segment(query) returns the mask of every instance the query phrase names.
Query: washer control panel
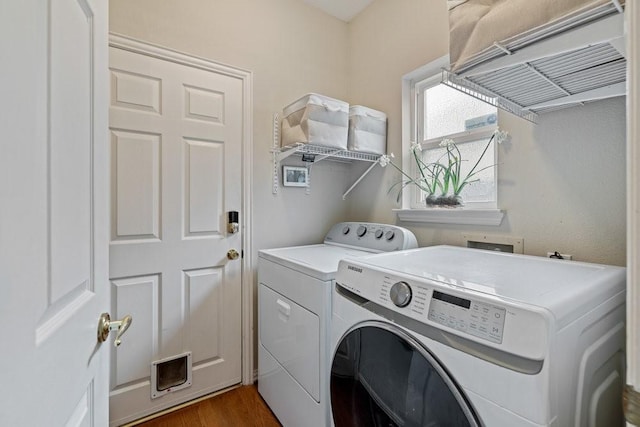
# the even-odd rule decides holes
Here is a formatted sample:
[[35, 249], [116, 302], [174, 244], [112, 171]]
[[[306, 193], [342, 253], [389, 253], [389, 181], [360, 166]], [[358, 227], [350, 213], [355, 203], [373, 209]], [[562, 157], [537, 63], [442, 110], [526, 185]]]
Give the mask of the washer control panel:
[[506, 312], [505, 308], [483, 302], [475, 301], [450, 294], [435, 289], [431, 290], [418, 284], [409, 285], [406, 281], [398, 281], [393, 283], [386, 276], [379, 294], [381, 302], [389, 303], [389, 301], [399, 308], [408, 307], [413, 315], [422, 318], [426, 313], [428, 320], [442, 325], [498, 344], [502, 343]]
[[347, 222], [343, 222], [334, 225], [327, 234], [324, 241], [325, 244], [337, 244], [366, 249], [376, 252], [386, 252], [417, 248], [417, 241], [414, 234], [406, 228], [393, 225], [373, 223]]
[[502, 343], [506, 310], [505, 308], [474, 301], [435, 290], [432, 293], [428, 315], [429, 320], [498, 344]]
[[[378, 254], [340, 261], [335, 281], [336, 290], [348, 292], [359, 298], [352, 299], [353, 303], [393, 321], [397, 314], [447, 332], [456, 335], [533, 360], [543, 360], [548, 351], [550, 318], [547, 311], [537, 306], [516, 301], [509, 301], [498, 295], [490, 295], [472, 288], [479, 285], [455, 280], [444, 276], [427, 277], [427, 273], [422, 277], [389, 270], [376, 263], [391, 254]], [[411, 254], [411, 250], [397, 256], [401, 260]]]
[[[421, 283], [414, 283], [410, 284], [404, 280], [399, 281], [385, 275], [381, 285], [375, 294], [364, 293], [362, 288], [352, 288], [342, 283], [340, 285], [372, 301], [390, 308], [394, 306], [398, 309], [406, 310], [406, 314], [417, 320], [428, 319], [428, 320], [469, 335], [498, 344], [502, 344], [506, 313], [506, 308], [485, 302], [463, 298], [440, 290], [431, 288]], [[370, 281], [367, 291], [376, 289]]]

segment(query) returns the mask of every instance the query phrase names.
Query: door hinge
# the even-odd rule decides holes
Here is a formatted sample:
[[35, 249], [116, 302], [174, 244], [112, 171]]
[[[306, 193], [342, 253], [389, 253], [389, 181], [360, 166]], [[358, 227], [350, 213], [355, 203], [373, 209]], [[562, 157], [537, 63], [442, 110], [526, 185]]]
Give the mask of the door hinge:
[[640, 392], [636, 391], [632, 386], [627, 384], [623, 392], [623, 409], [625, 418], [627, 422], [633, 425], [640, 426]]

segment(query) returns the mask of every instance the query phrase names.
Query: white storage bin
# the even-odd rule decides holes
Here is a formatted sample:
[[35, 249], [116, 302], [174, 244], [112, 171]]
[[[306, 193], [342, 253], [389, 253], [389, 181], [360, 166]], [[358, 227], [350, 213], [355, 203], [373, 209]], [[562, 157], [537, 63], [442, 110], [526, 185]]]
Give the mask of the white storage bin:
[[306, 95], [284, 108], [282, 126], [282, 146], [300, 142], [325, 146], [345, 150], [347, 149], [348, 124], [349, 120], [349, 107], [348, 103], [322, 95], [311, 93]]
[[355, 105], [349, 108], [349, 121], [348, 144], [348, 149], [352, 151], [363, 152], [378, 154], [386, 154], [387, 117], [385, 113], [369, 108], [363, 106]]

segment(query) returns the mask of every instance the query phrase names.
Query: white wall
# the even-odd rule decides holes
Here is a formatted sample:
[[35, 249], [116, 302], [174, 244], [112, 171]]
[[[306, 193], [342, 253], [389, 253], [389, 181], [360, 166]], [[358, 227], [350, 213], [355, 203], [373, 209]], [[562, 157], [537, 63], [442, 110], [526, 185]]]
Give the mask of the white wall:
[[[385, 111], [389, 115], [388, 151], [401, 155], [401, 77], [408, 72], [445, 54], [448, 49], [448, 26], [445, 2], [424, 0], [376, 1], [347, 25], [297, 0], [271, 0], [267, 1], [235, 0], [231, 2], [196, 0], [181, 2], [160, 2], [153, 0], [110, 0], [110, 27], [112, 31], [254, 71], [254, 249], [317, 242], [334, 222], [351, 219], [396, 223], [397, 219], [390, 209], [397, 207], [394, 194], [386, 193], [395, 178], [390, 169], [377, 168], [342, 202], [340, 195], [369, 164], [354, 163], [351, 167], [324, 161], [314, 166], [311, 196], [300, 189], [283, 188], [278, 196], [271, 195], [271, 114], [302, 94], [313, 91]], [[481, 228], [405, 224], [417, 234], [421, 245], [444, 243], [460, 244], [462, 232], [476, 231], [493, 234], [506, 234], [525, 238], [525, 253], [541, 255], [552, 249], [570, 253], [580, 260], [625, 265], [624, 101], [618, 98], [541, 116], [539, 125], [531, 125], [506, 113], [500, 113], [501, 127], [513, 133], [511, 147], [502, 146], [500, 153], [500, 207], [507, 212], [502, 226]]]
[[[387, 146], [388, 152], [396, 154], [396, 159], [401, 158], [401, 78], [407, 73], [448, 53], [448, 29], [446, 1], [412, 0], [393, 1], [377, 0], [349, 23], [349, 62], [348, 101], [353, 104], [359, 104], [383, 111], [388, 114], [388, 129]], [[390, 209], [400, 207], [395, 203], [396, 193], [387, 194], [387, 190], [396, 180], [394, 175], [376, 166], [349, 196], [351, 220], [396, 223], [396, 216]], [[354, 180], [362, 170], [362, 165], [355, 165], [352, 171]]]
[[[573, 255], [576, 260], [624, 265], [626, 260], [625, 171], [625, 108], [624, 97], [597, 102], [540, 116], [539, 124], [533, 125], [502, 111], [499, 116], [500, 127], [512, 133], [512, 144], [499, 146], [499, 207], [507, 212], [503, 222], [499, 227], [453, 226], [400, 223], [390, 209], [399, 208], [394, 195], [386, 191], [398, 178], [391, 168], [378, 168], [350, 194], [350, 220], [398, 223], [411, 229], [417, 236], [420, 245], [447, 244], [462, 245], [462, 232], [468, 232], [524, 237], [524, 250], [526, 254], [542, 255], [555, 250]], [[377, 0], [349, 25], [349, 61], [348, 102], [362, 104], [387, 112], [389, 117], [388, 151], [401, 158], [401, 76], [447, 53], [448, 47], [446, 2], [407, 0], [400, 2]]]
[[[347, 25], [298, 0], [243, 0], [223, 1], [201, 0], [175, 1], [140, 0], [110, 0], [110, 31], [252, 71], [254, 78], [254, 94], [253, 231], [255, 251], [263, 248], [319, 242], [333, 223], [340, 221], [347, 215], [348, 204], [341, 199], [342, 192], [348, 187], [348, 168], [343, 164], [322, 162], [313, 167], [311, 195], [306, 195], [303, 188], [282, 188], [277, 197], [271, 194], [271, 181], [272, 114], [306, 93], [317, 92], [345, 100], [347, 93]], [[301, 165], [299, 158], [293, 157], [282, 163]]]

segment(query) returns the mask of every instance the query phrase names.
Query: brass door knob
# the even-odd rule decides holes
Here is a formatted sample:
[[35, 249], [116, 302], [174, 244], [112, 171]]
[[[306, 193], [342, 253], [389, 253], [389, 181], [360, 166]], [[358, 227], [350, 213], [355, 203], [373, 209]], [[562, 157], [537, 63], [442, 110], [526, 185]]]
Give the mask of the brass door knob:
[[234, 249], [230, 249], [227, 253], [227, 258], [230, 260], [234, 260], [238, 259], [240, 255], [238, 251]]

